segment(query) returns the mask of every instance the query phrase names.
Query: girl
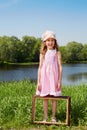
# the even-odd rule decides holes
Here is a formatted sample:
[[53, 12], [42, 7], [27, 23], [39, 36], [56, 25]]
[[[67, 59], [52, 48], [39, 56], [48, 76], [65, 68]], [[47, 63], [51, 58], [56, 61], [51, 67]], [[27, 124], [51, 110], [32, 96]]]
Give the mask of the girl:
[[[47, 31], [43, 33], [42, 38], [43, 41], [40, 52], [40, 61], [38, 71], [38, 75], [37, 86], [36, 95], [45, 96], [49, 95], [56, 96], [60, 96], [62, 95], [61, 91], [62, 83], [62, 71], [61, 58], [61, 54], [59, 50], [59, 46], [58, 46], [55, 34], [51, 31]], [[56, 100], [52, 100], [52, 121], [55, 122], [56, 122], [56, 110], [57, 104]], [[44, 117], [43, 122], [46, 122], [48, 115], [48, 99], [44, 99]]]

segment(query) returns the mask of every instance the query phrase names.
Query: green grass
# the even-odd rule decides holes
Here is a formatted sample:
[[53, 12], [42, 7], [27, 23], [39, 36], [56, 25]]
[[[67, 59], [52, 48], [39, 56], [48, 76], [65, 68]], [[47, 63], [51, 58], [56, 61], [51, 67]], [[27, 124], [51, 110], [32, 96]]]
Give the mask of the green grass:
[[[22, 80], [24, 81], [6, 82], [1, 82], [0, 85], [0, 130], [7, 129], [5, 130], [12, 128], [16, 130], [23, 130], [27, 129], [32, 130], [35, 128], [44, 130], [66, 130], [85, 130], [87, 129], [86, 125], [87, 127], [87, 86], [86, 84], [82, 84], [77, 86], [69, 86], [71, 87], [63, 86], [62, 92], [63, 90], [63, 95], [66, 95], [71, 97], [71, 123], [69, 127], [60, 126], [52, 125], [49, 126], [45, 125], [40, 125], [32, 124], [31, 122], [31, 118], [32, 100], [32, 96], [35, 95], [36, 88], [36, 84], [37, 83], [26, 80]], [[35, 118], [38, 120], [42, 120], [43, 116], [43, 107], [42, 100], [38, 100], [37, 103], [36, 109], [36, 113]], [[65, 102], [62, 101], [58, 103], [58, 110], [57, 112], [59, 120], [64, 121], [65, 115], [64, 116], [65, 110]], [[51, 107], [49, 107], [49, 118], [51, 118]], [[50, 103], [49, 103], [50, 105], [52, 104]]]
[[29, 62], [25, 63], [27, 62], [23, 63], [15, 63], [7, 62], [3, 62], [5, 63], [0, 63], [0, 65], [19, 65], [17, 66], [24, 65], [24, 66], [27, 65], [29, 66], [34, 65], [38, 65], [40, 63], [36, 62]]

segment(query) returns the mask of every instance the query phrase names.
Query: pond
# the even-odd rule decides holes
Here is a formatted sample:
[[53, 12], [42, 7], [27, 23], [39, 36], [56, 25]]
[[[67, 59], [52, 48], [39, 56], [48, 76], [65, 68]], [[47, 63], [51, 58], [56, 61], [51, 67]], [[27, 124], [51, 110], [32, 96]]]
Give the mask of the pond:
[[[13, 65], [15, 66], [11, 65], [3, 65], [5, 66], [0, 66], [0, 82], [5, 81], [13, 81], [17, 80], [16, 81], [25, 79], [36, 80], [37, 80], [37, 74], [38, 66], [32, 66], [24, 65], [26, 66]], [[71, 84], [75, 85], [83, 83], [87, 83], [87, 64], [63, 64], [63, 76], [62, 83], [65, 85], [73, 85]]]

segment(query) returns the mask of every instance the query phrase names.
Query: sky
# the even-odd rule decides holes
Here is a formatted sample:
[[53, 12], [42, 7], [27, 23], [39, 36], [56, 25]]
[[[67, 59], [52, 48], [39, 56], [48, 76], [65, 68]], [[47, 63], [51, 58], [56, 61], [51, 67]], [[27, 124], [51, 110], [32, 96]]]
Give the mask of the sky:
[[87, 0], [0, 0], [0, 36], [5, 36], [3, 35], [10, 36], [15, 36], [19, 38], [20, 40], [23, 36], [27, 35], [28, 36], [33, 36], [37, 38], [41, 37], [42, 33], [47, 30], [49, 30], [53, 31], [56, 35], [59, 45], [65, 45], [69, 42], [74, 41], [84, 44], [87, 44]]

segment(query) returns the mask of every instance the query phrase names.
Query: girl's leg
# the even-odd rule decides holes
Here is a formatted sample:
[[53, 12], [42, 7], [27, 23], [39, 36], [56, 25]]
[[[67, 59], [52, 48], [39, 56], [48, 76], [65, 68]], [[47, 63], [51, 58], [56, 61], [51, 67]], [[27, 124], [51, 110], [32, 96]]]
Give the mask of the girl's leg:
[[52, 100], [52, 116], [55, 120], [56, 119], [56, 115], [57, 105], [57, 101], [56, 100]]
[[44, 99], [43, 105], [44, 107], [44, 119], [47, 119], [48, 115], [48, 99]]

